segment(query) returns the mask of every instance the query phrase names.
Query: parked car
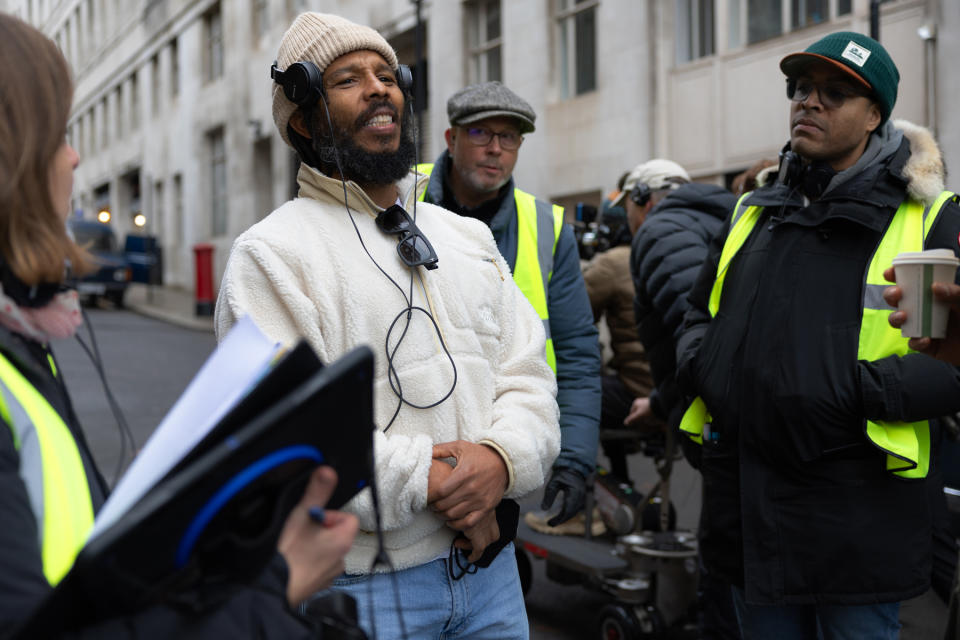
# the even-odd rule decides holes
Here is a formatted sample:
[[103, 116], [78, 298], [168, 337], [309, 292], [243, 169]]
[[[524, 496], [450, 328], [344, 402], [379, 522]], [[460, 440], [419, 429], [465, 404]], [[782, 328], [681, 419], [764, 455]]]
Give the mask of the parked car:
[[73, 219], [68, 222], [68, 226], [77, 244], [87, 250], [93, 256], [97, 269], [73, 283], [79, 293], [88, 304], [95, 304], [99, 297], [104, 297], [119, 307], [123, 307], [125, 294], [131, 278], [131, 269], [124, 255], [119, 249], [115, 235], [110, 226], [96, 221]]

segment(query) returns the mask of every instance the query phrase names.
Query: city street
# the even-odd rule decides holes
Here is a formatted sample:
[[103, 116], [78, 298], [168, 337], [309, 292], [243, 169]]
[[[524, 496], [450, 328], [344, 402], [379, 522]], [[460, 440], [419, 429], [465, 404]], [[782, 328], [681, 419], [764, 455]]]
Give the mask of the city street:
[[[93, 328], [109, 386], [131, 429], [138, 447], [142, 447], [147, 438], [169, 409], [215, 346], [214, 336], [210, 333], [187, 330], [126, 311], [86, 309]], [[63, 373], [77, 413], [101, 470], [107, 479], [112, 482], [120, 446], [119, 425], [108, 404], [102, 383], [94, 365], [75, 339], [53, 343], [53, 350]], [[90, 346], [90, 337], [84, 325], [79, 335]]]

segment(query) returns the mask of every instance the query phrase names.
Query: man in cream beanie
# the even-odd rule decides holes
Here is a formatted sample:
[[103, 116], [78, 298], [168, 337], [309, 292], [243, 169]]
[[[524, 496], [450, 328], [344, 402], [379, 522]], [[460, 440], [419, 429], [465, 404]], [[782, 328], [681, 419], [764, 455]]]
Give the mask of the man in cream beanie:
[[[512, 544], [517, 516], [497, 507], [541, 487], [560, 448], [556, 384], [545, 358], [545, 333], [539, 317], [516, 286], [488, 228], [429, 203], [416, 203], [417, 174], [412, 171], [414, 136], [396, 54], [377, 32], [334, 15], [300, 14], [282, 40], [273, 72], [273, 113], [279, 133], [300, 155], [299, 194], [237, 238], [228, 260], [215, 314], [217, 336], [222, 338], [239, 317], [247, 313], [268, 336], [287, 345], [306, 337], [323, 362], [332, 362], [359, 344], [376, 349], [374, 460], [380, 517], [376, 517], [370, 490], [361, 491], [344, 509], [358, 515], [361, 529], [333, 588], [356, 597], [361, 626], [383, 638], [436, 637], [451, 630], [470, 638], [527, 638], [529, 632]], [[354, 427], [318, 415], [316, 427], [334, 430]], [[380, 523], [384, 532], [382, 548], [376, 532]], [[385, 547], [389, 567], [378, 551]]]

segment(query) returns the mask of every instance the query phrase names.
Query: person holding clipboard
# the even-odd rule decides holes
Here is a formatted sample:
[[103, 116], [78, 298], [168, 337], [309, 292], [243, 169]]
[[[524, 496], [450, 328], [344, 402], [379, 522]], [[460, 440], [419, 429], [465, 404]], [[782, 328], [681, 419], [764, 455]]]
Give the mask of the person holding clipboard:
[[[107, 486], [93, 460], [47, 342], [75, 334], [82, 321], [76, 292], [63, 287], [65, 263], [78, 273], [89, 267], [88, 257], [68, 236], [65, 225], [78, 153], [64, 140], [73, 91], [68, 65], [53, 42], [36, 29], [9, 14], [0, 14], [0, 329], [0, 501], [0, 637], [8, 637], [40, 607], [68, 571], [90, 532], [95, 514], [106, 498]], [[225, 602], [203, 613], [186, 614], [160, 604], [133, 615], [120, 615], [84, 629], [71, 630], [69, 637], [90, 638], [318, 638], [316, 631], [293, 615], [292, 608], [343, 571], [344, 558], [357, 531], [355, 516], [322, 508], [336, 485], [336, 473], [328, 466], [313, 471], [302, 498], [286, 520], [275, 556], [255, 584], [239, 587]]]

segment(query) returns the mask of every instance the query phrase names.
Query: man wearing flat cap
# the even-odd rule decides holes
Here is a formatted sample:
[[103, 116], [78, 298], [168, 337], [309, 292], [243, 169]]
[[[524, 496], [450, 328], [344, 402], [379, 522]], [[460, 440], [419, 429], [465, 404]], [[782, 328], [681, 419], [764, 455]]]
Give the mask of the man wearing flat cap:
[[899, 72], [881, 44], [857, 32], [836, 32], [781, 60], [789, 102], [789, 141], [783, 149], [777, 180], [742, 196], [708, 254], [693, 290], [678, 347], [678, 382], [690, 400], [680, 430], [701, 445], [704, 485], [701, 551], [716, 573], [732, 584], [743, 638], [897, 638], [899, 602], [927, 591], [931, 580], [931, 476], [939, 429], [936, 418], [960, 410], [960, 376], [953, 366], [908, 350], [907, 339], [887, 323], [883, 274], [897, 253], [939, 248], [958, 253], [960, 209], [944, 186], [943, 162], [934, 138], [925, 128], [889, 118], [896, 102]]
[[[273, 114], [279, 133], [300, 156], [299, 194], [242, 234], [232, 248], [216, 306], [216, 327], [219, 338], [245, 313], [271, 338], [288, 346], [305, 337], [323, 362], [332, 362], [362, 344], [374, 349], [374, 459], [377, 502], [371, 489], [364, 489], [344, 508], [358, 516], [360, 531], [332, 588], [355, 597], [363, 629], [379, 638], [438, 638], [447, 633], [470, 638], [525, 638], [529, 633], [508, 518], [501, 519], [497, 504], [541, 488], [560, 449], [555, 379], [542, 357], [545, 339], [542, 323], [511, 279], [488, 229], [415, 197], [417, 181], [427, 182], [411, 170], [415, 140], [408, 102], [410, 89], [393, 49], [377, 31], [335, 15], [307, 12], [297, 17], [282, 39], [273, 69]], [[317, 427], [334, 431], [363, 427], [317, 415]]]
[[[601, 402], [600, 372], [601, 364], [597, 332], [579, 264], [579, 256], [572, 228], [563, 222], [563, 210], [516, 188], [512, 176], [524, 134], [533, 133], [536, 116], [531, 106], [502, 83], [494, 81], [465, 87], [450, 97], [446, 106], [451, 127], [444, 132], [447, 146], [434, 165], [420, 165], [419, 171], [430, 176], [429, 185], [420, 198], [488, 224], [516, 282], [543, 321], [547, 333], [546, 358], [557, 377], [561, 432], [561, 451], [545, 490], [541, 508], [549, 509], [560, 492], [564, 496], [557, 514], [546, 522], [536, 522], [542, 530], [565, 523], [583, 510], [586, 478], [595, 470]], [[577, 521], [556, 532], [583, 533], [583, 522]]]

